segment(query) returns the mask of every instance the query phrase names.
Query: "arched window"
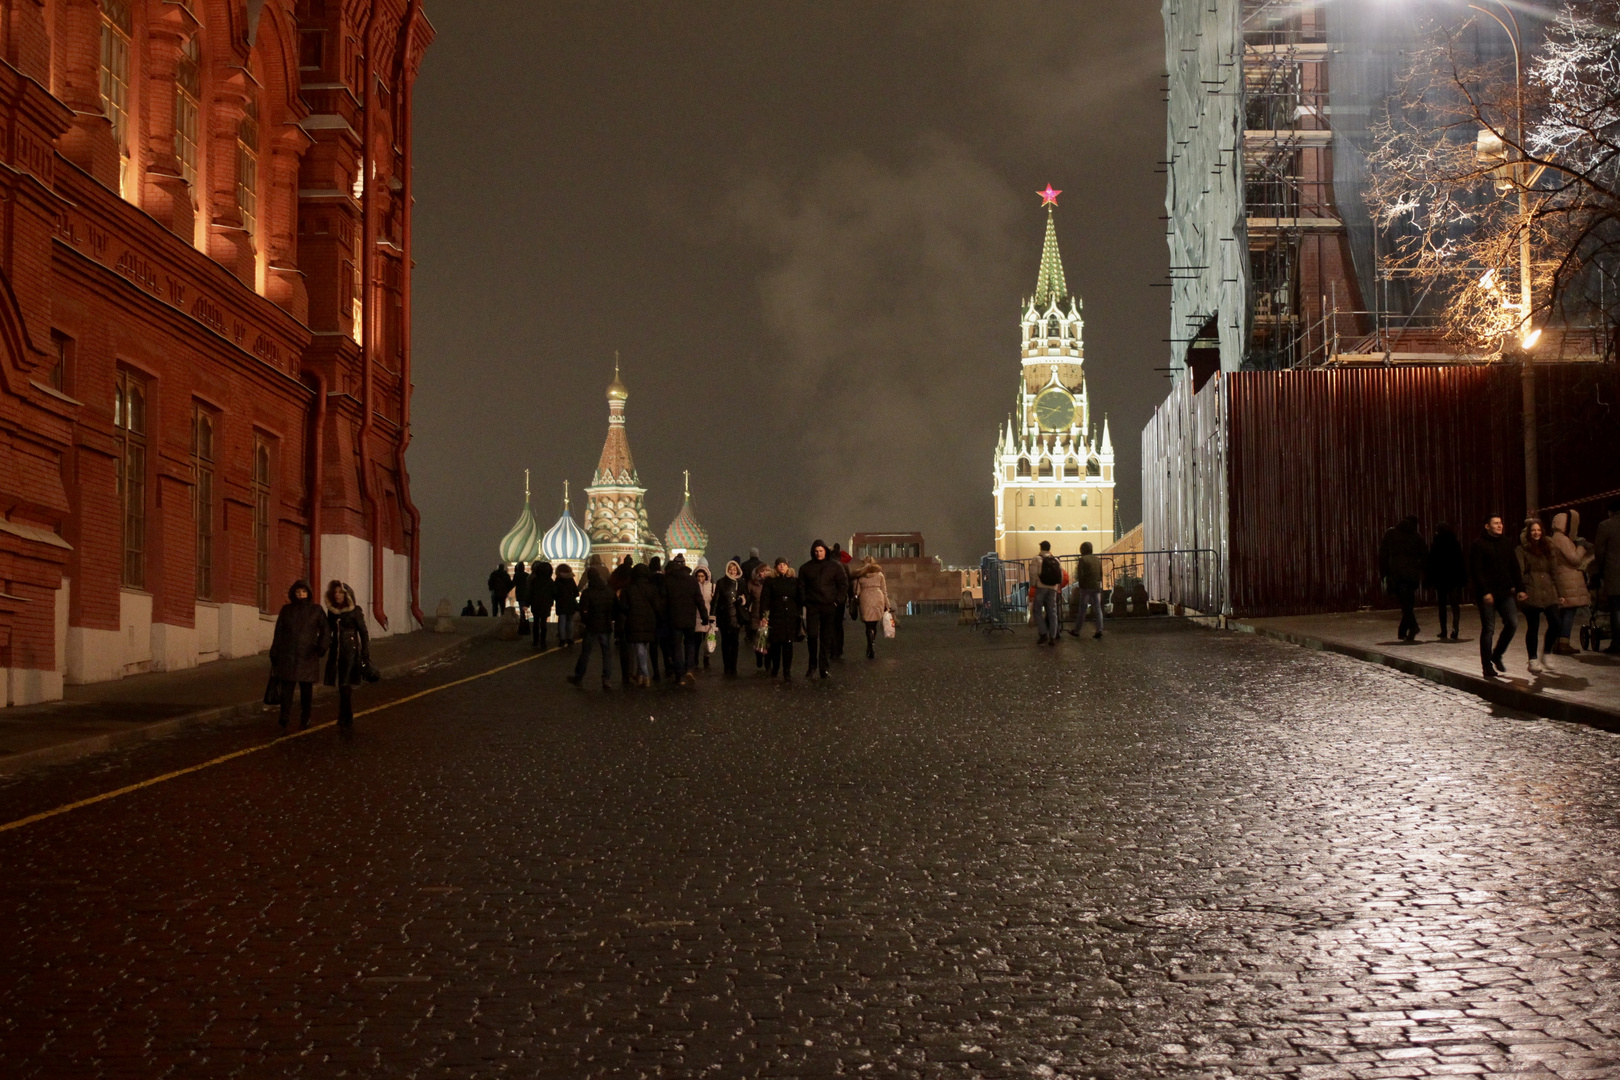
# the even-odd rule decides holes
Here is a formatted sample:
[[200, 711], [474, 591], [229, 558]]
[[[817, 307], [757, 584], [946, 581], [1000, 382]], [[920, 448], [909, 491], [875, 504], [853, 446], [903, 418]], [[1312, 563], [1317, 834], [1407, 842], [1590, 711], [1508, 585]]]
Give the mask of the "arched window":
[[130, 161], [129, 134], [129, 95], [133, 25], [131, 11], [127, 0], [100, 0], [100, 94], [103, 111], [111, 123], [112, 133], [120, 154], [120, 188], [123, 195]]
[[1051, 478], [1053, 475], [1053, 467], [1050, 459], [1043, 459], [1039, 468], [1039, 476], [1043, 478]]
[[1096, 458], [1091, 458], [1087, 464], [1087, 472], [1088, 476], [1096, 476], [1100, 475], [1100, 464]]
[[1081, 506], [1089, 506], [1089, 493], [1082, 492], [1081, 497]]
[[1055, 531], [1060, 532], [1062, 531], [1062, 527], [1060, 524], [1055, 526]]
[[270, 451], [265, 437], [255, 434], [254, 441], [252, 483], [253, 511], [253, 532], [255, 547], [255, 584], [258, 607], [261, 612], [269, 612], [270, 594], [269, 590], [271, 549], [270, 498]]
[[1054, 316], [1048, 321], [1048, 336], [1055, 339], [1061, 335], [1061, 330], [1059, 320]]
[[1035, 506], [1035, 497], [1033, 493], [1028, 496], [1028, 505], [1031, 507]]
[[1027, 531], [1031, 531], [1031, 532], [1035, 531], [1035, 529], [1034, 525], [1029, 525]]
[[251, 239], [257, 242], [258, 214], [259, 111], [256, 100], [250, 99], [238, 125], [237, 142], [237, 201], [245, 230]]
[[1058, 494], [1055, 499], [1055, 506], [1060, 507], [1063, 505], [1062, 500], [1062, 495]]
[[1017, 473], [1020, 477], [1027, 477], [1031, 475], [1031, 467], [1028, 459], [1021, 457], [1018, 462]]

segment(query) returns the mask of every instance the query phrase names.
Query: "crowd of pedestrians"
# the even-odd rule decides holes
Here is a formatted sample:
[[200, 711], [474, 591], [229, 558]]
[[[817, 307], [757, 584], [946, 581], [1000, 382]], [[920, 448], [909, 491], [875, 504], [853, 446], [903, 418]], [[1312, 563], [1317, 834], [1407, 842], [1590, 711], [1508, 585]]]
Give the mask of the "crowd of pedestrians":
[[1490, 515], [1466, 552], [1451, 526], [1439, 524], [1431, 541], [1424, 540], [1417, 517], [1406, 518], [1386, 533], [1379, 547], [1379, 569], [1386, 591], [1397, 600], [1402, 611], [1397, 635], [1404, 642], [1416, 642], [1420, 631], [1416, 610], [1417, 593], [1427, 586], [1437, 599], [1440, 640], [1459, 640], [1460, 606], [1465, 589], [1471, 595], [1480, 617], [1480, 658], [1483, 677], [1493, 680], [1506, 671], [1505, 657], [1523, 619], [1528, 668], [1533, 677], [1546, 673], [1550, 657], [1577, 655], [1581, 650], [1573, 643], [1580, 624], [1583, 644], [1594, 650], [1607, 638], [1606, 655], [1620, 655], [1614, 631], [1620, 620], [1620, 500], [1614, 500], [1591, 542], [1580, 536], [1580, 516], [1574, 509], [1554, 514], [1548, 522], [1532, 516], [1510, 535], [1501, 516]]
[[894, 634], [893, 611], [881, 566], [870, 557], [858, 566], [839, 547], [816, 540], [808, 560], [796, 568], [785, 557], [766, 564], [754, 548], [746, 560], [731, 558], [717, 580], [705, 558], [690, 567], [681, 553], [666, 563], [657, 556], [638, 564], [628, 556], [611, 569], [597, 556], [592, 556], [580, 584], [569, 564], [519, 563], [511, 574], [501, 566], [489, 577], [492, 607], [498, 614], [512, 601], [535, 648], [547, 649], [553, 617], [559, 648], [581, 648], [570, 682], [582, 686], [593, 654], [599, 654], [602, 686], [609, 689], [616, 659], [621, 686], [645, 688], [662, 681], [691, 687], [711, 666], [712, 653], [719, 652], [722, 675], [735, 678], [744, 649], [753, 652], [755, 673], [792, 680], [795, 643], [804, 642], [807, 659], [805, 677], [829, 678], [833, 663], [843, 659], [846, 619], [864, 623], [867, 659], [875, 659], [877, 638]]

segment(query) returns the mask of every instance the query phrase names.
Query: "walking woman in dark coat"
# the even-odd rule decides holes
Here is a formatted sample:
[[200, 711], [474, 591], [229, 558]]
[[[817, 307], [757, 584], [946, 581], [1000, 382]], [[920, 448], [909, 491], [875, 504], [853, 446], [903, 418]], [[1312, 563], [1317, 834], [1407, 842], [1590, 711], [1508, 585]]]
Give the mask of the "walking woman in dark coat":
[[512, 595], [519, 619], [519, 635], [529, 632], [528, 619], [528, 600], [530, 585], [530, 575], [522, 561], [517, 561], [513, 575]]
[[1436, 526], [1433, 543], [1429, 550], [1425, 572], [1426, 584], [1436, 592], [1441, 639], [1447, 638], [1448, 608], [1450, 617], [1449, 640], [1458, 640], [1460, 628], [1460, 603], [1468, 578], [1467, 563], [1458, 537], [1450, 525], [1442, 522]]
[[547, 560], [533, 564], [529, 578], [527, 597], [522, 599], [527, 603], [530, 612], [533, 646], [542, 649], [547, 648], [548, 624], [553, 606], [555, 584], [553, 578], [553, 567]]
[[299, 579], [288, 591], [289, 602], [279, 611], [269, 655], [274, 676], [281, 681], [279, 725], [283, 729], [288, 728], [294, 687], [298, 688], [301, 728], [308, 728], [311, 712], [313, 685], [321, 676], [321, 658], [327, 652], [330, 638], [328, 622], [321, 608], [314, 603], [308, 583]]
[[559, 645], [563, 647], [570, 647], [574, 641], [573, 622], [579, 610], [579, 591], [572, 567], [563, 562], [556, 570], [554, 581], [554, 595], [555, 607], [558, 619]]
[[609, 576], [609, 583], [615, 598], [613, 613], [613, 632], [619, 657], [621, 676], [621, 685], [627, 687], [632, 685], [632, 652], [626, 628], [627, 604], [626, 593], [631, 581], [633, 561], [627, 554]]
[[764, 579], [761, 598], [764, 617], [768, 619], [768, 639], [769, 643], [768, 672], [773, 677], [780, 672], [784, 681], [791, 681], [793, 642], [801, 634], [804, 600], [800, 580], [784, 557], [776, 561], [774, 575]]
[[337, 687], [339, 694], [339, 727], [351, 727], [353, 722], [352, 689], [363, 681], [370, 664], [368, 631], [364, 612], [357, 604], [353, 590], [343, 582], [334, 579], [330, 582], [325, 596], [327, 608], [326, 614], [330, 643], [325, 672], [325, 685]]
[[740, 564], [734, 559], [726, 564], [724, 574], [716, 584], [711, 615], [717, 623], [725, 677], [736, 677], [738, 673], [738, 660], [740, 637], [749, 624], [748, 598]]

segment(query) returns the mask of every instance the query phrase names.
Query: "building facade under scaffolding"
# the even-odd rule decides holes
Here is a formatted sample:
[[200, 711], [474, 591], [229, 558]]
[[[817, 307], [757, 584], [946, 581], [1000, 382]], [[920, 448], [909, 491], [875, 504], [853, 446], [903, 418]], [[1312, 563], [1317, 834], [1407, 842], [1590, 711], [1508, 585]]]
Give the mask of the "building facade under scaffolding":
[[[1488, 513], [1516, 522], [1527, 514], [1574, 506], [1590, 516], [1619, 482], [1612, 447], [1620, 434], [1620, 367], [1596, 362], [1598, 339], [1564, 327], [1548, 332], [1536, 350], [1536, 396], [1523, 393], [1522, 368], [1495, 355], [1458, 356], [1408, 283], [1382, 273], [1378, 257], [1391, 241], [1374, 226], [1365, 201], [1368, 153], [1408, 52], [1429, 19], [1461, 20], [1467, 7], [1444, 0], [1321, 3], [1269, 0], [1164, 0], [1167, 74], [1167, 214], [1172, 298], [1171, 391], [1143, 431], [1143, 549], [1178, 556], [1147, 560], [1144, 577], [1151, 599], [1210, 614], [1259, 616], [1352, 610], [1391, 603], [1380, 586], [1376, 555], [1382, 531], [1412, 513], [1426, 532], [1447, 521], [1466, 537]], [[1475, 25], [1471, 45], [1480, 60], [1507, 46]]]
[[[1390, 243], [1374, 227], [1365, 199], [1371, 128], [1383, 115], [1405, 57], [1431, 21], [1461, 23], [1468, 10], [1446, 0], [1403, 0], [1399, 3], [1310, 3], [1297, 0], [1165, 0], [1167, 131], [1165, 173], [1172, 304], [1171, 367], [1174, 377], [1190, 371], [1199, 385], [1215, 370], [1274, 370], [1364, 361], [1433, 363], [1457, 360], [1423, 298], [1381, 271], [1378, 256]], [[1507, 43], [1473, 25], [1467, 42], [1481, 60], [1495, 57]]]

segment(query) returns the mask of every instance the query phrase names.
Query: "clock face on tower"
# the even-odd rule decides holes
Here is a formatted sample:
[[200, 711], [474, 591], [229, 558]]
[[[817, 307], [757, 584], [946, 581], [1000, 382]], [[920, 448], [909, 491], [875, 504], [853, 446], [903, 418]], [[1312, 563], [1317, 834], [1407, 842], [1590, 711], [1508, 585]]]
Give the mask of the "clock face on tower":
[[1068, 429], [1074, 421], [1075, 409], [1073, 398], [1063, 390], [1054, 388], [1045, 391], [1036, 398], [1034, 405], [1035, 418], [1043, 430], [1056, 431]]

